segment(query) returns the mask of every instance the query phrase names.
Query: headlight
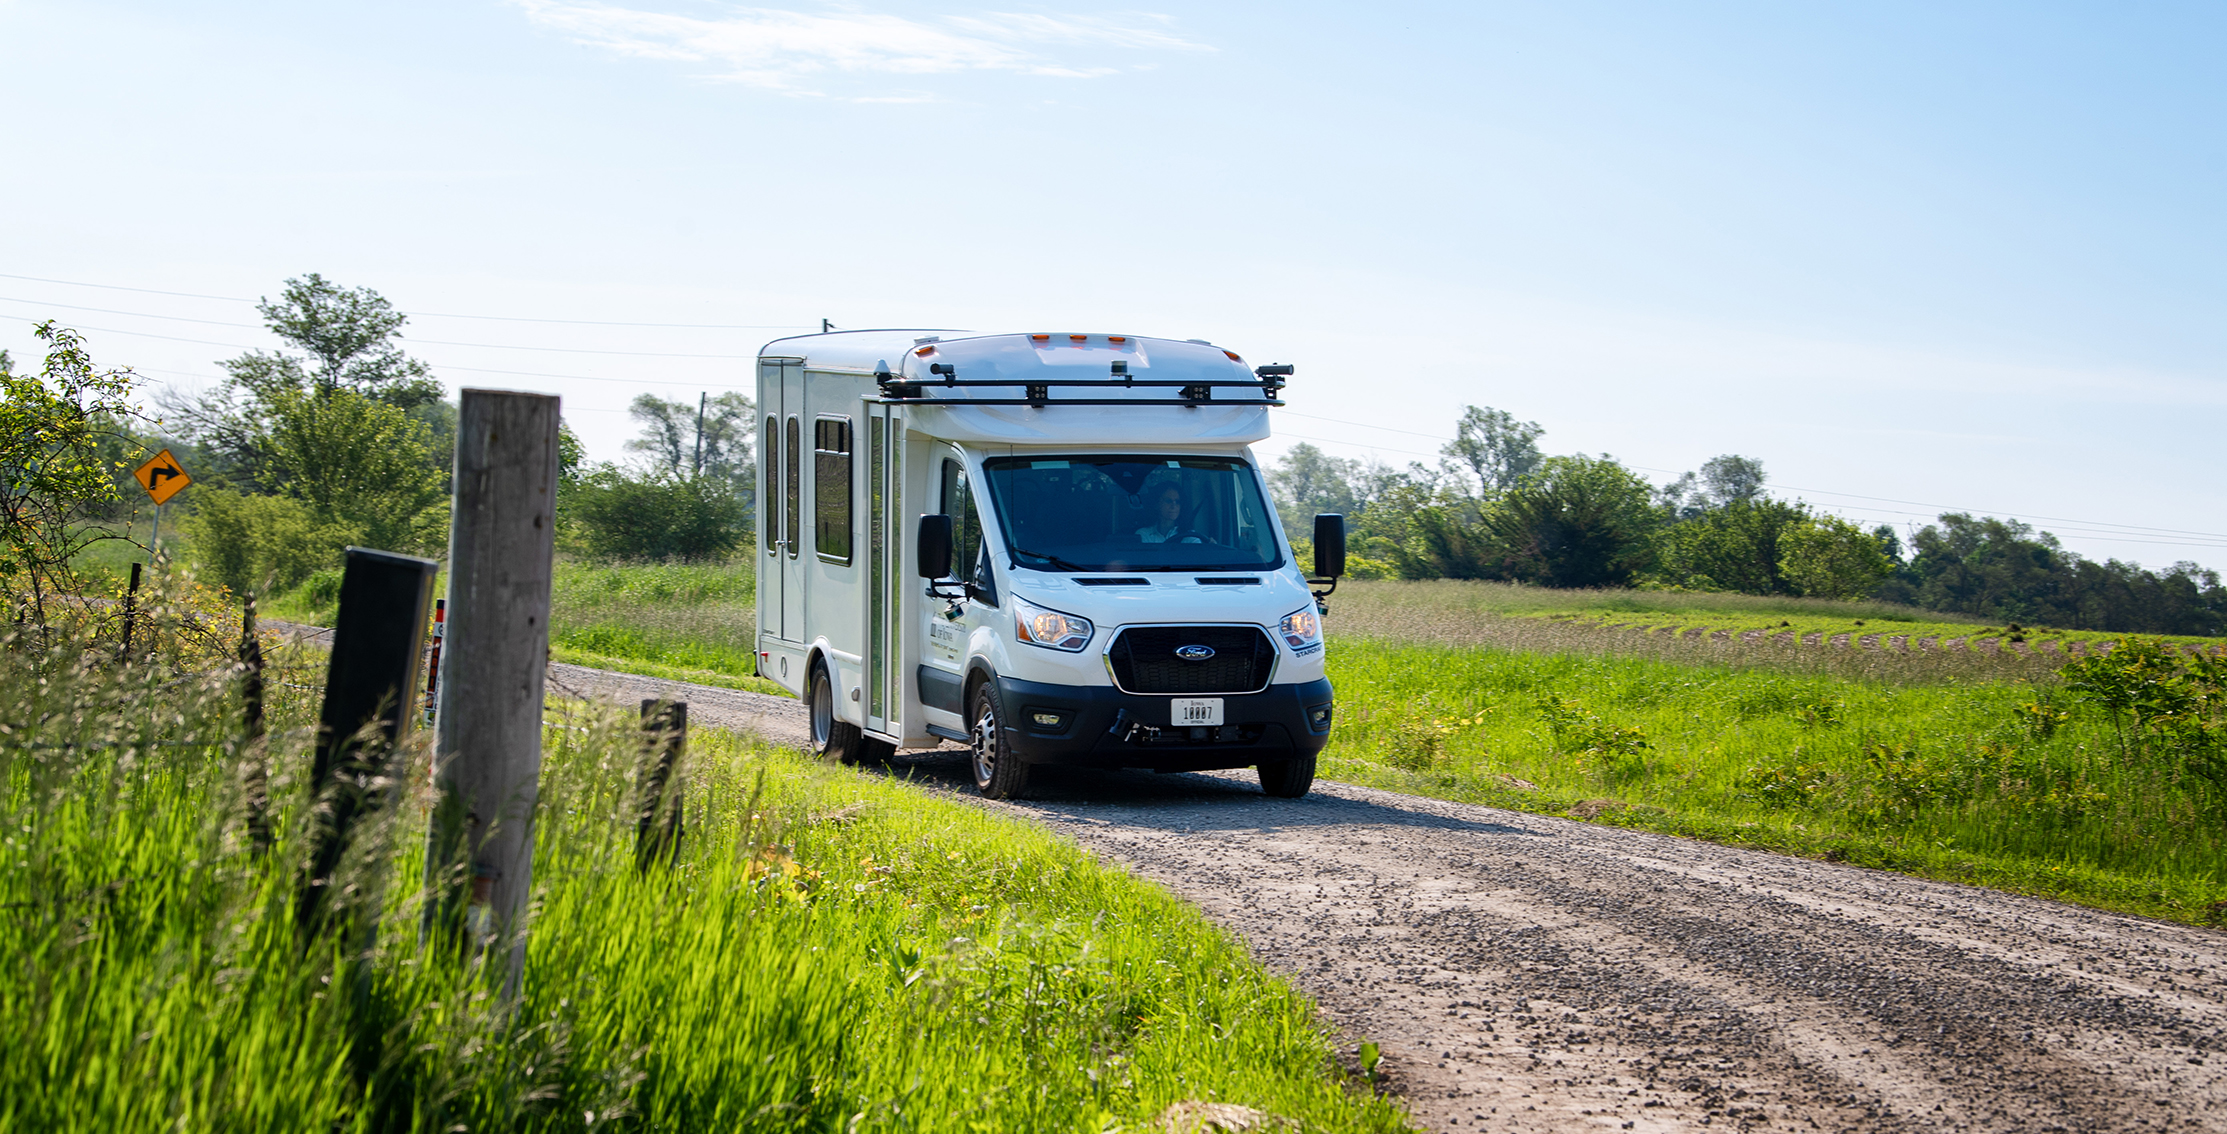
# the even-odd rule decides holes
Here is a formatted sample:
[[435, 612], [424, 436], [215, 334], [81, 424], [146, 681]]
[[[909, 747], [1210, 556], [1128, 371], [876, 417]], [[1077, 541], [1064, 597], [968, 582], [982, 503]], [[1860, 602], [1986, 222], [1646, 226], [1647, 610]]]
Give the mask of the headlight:
[[1021, 641], [1048, 648], [1072, 652], [1081, 650], [1088, 644], [1093, 633], [1092, 623], [1086, 619], [1040, 607], [1014, 596], [1013, 601], [1016, 620], [1016, 634]]
[[1309, 607], [1288, 614], [1281, 619], [1278, 632], [1293, 650], [1302, 652], [1319, 646], [1321, 642], [1319, 619], [1315, 608]]

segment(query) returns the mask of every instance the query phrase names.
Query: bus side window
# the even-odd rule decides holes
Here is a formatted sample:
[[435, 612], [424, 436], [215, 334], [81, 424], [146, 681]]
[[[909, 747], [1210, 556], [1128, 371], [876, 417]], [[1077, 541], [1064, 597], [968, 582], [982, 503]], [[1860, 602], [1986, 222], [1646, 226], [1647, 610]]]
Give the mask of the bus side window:
[[825, 561], [847, 564], [851, 561], [852, 539], [851, 501], [852, 489], [851, 421], [847, 416], [821, 415], [814, 422], [814, 450], [815, 490], [814, 513], [816, 554]]
[[764, 548], [770, 554], [778, 549], [780, 521], [779, 465], [780, 451], [780, 435], [776, 417], [768, 415], [765, 420], [765, 426], [761, 441], [761, 451], [764, 467], [760, 482], [759, 495], [764, 502], [763, 535]]

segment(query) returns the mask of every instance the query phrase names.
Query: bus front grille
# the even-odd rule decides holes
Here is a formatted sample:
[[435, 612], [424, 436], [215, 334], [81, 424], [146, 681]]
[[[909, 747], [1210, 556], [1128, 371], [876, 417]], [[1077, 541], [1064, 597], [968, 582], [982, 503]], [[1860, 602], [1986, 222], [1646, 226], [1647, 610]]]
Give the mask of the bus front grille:
[[[1125, 692], [1143, 694], [1241, 694], [1257, 692], [1267, 686], [1275, 663], [1275, 648], [1261, 628], [1248, 626], [1145, 626], [1123, 629], [1107, 654], [1116, 684]], [[1188, 647], [1205, 647], [1212, 655], [1190, 660], [1178, 652], [1198, 654]]]

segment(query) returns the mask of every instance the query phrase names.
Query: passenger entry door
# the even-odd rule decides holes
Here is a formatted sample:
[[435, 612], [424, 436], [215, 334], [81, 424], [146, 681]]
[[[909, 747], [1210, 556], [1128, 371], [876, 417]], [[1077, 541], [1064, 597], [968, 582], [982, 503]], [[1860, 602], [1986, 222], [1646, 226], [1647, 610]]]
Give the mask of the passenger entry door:
[[864, 598], [867, 635], [864, 684], [866, 729], [902, 739], [905, 734], [906, 701], [905, 628], [910, 588], [916, 584], [906, 540], [908, 516], [917, 510], [905, 505], [904, 414], [902, 407], [867, 401], [865, 416], [866, 474], [864, 478], [867, 574]]
[[[971, 602], [929, 597], [921, 600], [920, 667], [917, 678], [924, 708], [954, 714], [955, 720], [930, 719], [930, 723], [963, 730], [966, 708], [962, 702]], [[935, 468], [930, 471], [931, 497], [920, 510], [948, 515], [953, 519], [952, 557], [945, 574], [962, 581], [972, 577], [980, 551], [981, 536], [965, 465], [955, 450], [944, 449], [935, 456]]]

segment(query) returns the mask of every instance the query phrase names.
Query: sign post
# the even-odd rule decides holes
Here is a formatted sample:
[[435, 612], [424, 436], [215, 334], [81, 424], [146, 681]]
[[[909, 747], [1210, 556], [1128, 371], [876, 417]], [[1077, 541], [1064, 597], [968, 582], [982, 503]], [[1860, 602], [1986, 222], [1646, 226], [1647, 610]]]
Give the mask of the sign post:
[[159, 537], [161, 506], [191, 483], [192, 479], [184, 470], [171, 451], [165, 448], [134, 471], [134, 477], [155, 503], [154, 522], [150, 540], [150, 559], [159, 555]]

